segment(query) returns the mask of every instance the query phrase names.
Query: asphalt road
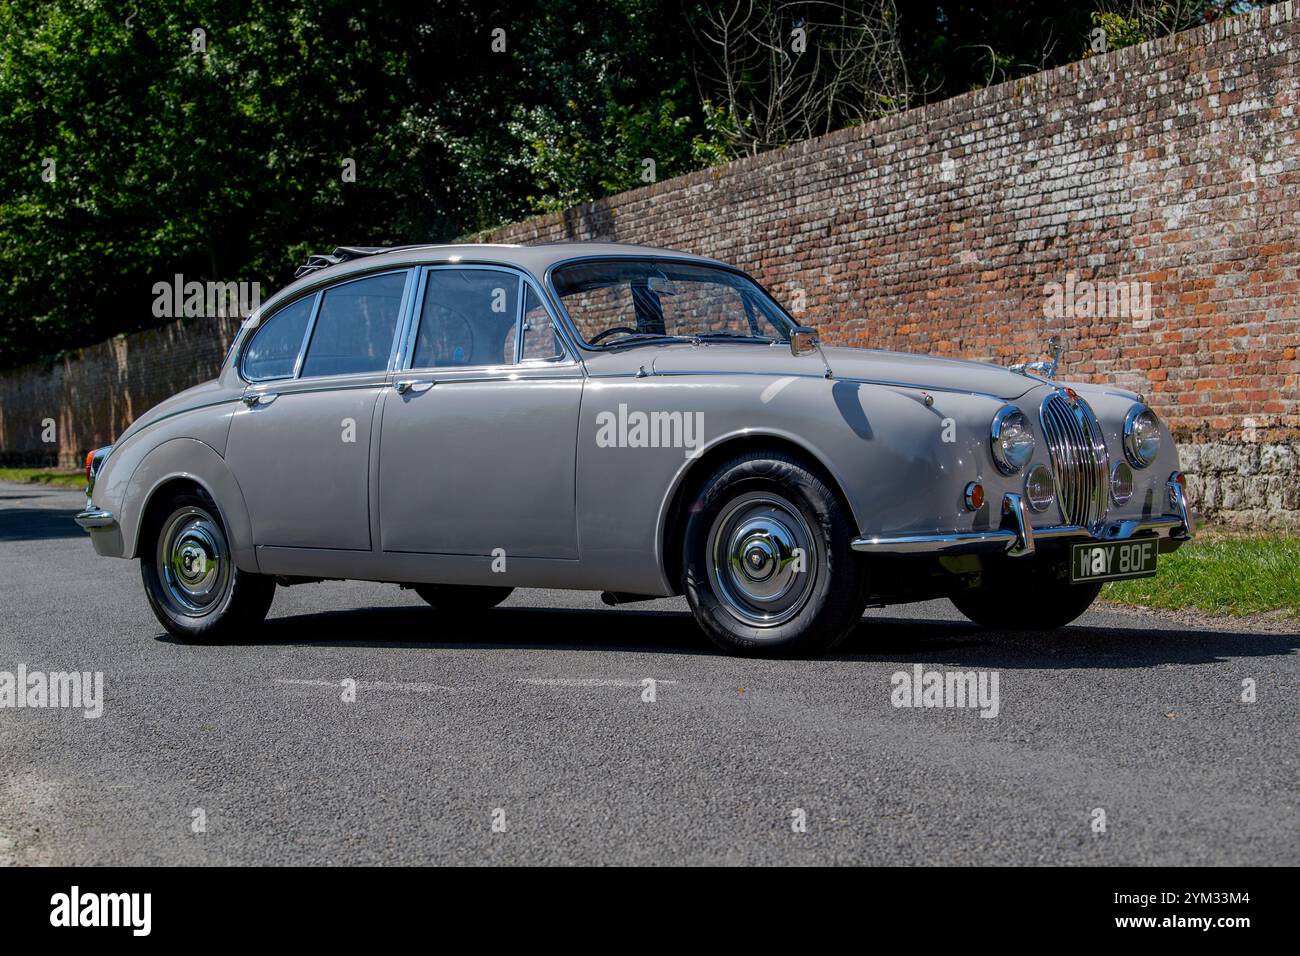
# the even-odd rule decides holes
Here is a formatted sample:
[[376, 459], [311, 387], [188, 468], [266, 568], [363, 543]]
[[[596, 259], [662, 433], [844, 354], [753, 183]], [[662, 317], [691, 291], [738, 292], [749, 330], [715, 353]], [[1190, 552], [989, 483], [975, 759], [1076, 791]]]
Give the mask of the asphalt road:
[[[104, 683], [102, 717], [66, 709], [0, 709], [0, 863], [109, 864], [362, 864], [385, 863], [1300, 864], [1300, 636], [1098, 610], [1057, 635], [979, 633], [944, 602], [872, 611], [840, 653], [820, 660], [739, 660], [712, 653], [678, 599], [609, 609], [590, 593], [521, 591], [475, 626], [448, 627], [411, 592], [384, 585], [334, 582], [279, 590], [268, 624], [239, 645], [188, 647], [167, 638], [147, 608], [136, 563], [98, 558], [69, 517], [85, 499], [73, 492], [0, 484], [0, 671], [101, 671]], [[902, 708], [891, 705], [892, 674], [929, 669], [997, 673], [998, 716], [967, 708]], [[1246, 678], [1255, 680], [1257, 702], [1241, 702]], [[356, 681], [355, 702], [344, 702], [343, 680]], [[645, 678], [656, 680], [654, 702], [643, 701]]]

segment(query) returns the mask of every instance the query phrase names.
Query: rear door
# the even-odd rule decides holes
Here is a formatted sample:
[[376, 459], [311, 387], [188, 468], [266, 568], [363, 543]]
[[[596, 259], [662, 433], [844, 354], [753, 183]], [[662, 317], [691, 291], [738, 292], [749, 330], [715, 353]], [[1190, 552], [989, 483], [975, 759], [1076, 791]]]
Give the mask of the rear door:
[[368, 551], [372, 549], [369, 498], [369, 467], [376, 412], [394, 358], [412, 270], [400, 270], [370, 275], [340, 283], [279, 310], [257, 331], [241, 361], [241, 372], [249, 381], [244, 407], [233, 417], [227, 459], [244, 493], [257, 546]]

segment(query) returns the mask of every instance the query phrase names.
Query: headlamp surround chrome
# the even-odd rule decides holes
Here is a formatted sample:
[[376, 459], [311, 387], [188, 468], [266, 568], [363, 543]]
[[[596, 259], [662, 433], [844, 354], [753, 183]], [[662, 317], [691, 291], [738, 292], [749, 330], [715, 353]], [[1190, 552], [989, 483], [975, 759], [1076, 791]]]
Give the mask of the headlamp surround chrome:
[[1033, 456], [1035, 441], [1027, 416], [1015, 405], [1008, 404], [999, 409], [991, 424], [990, 441], [993, 460], [1000, 472], [1007, 475], [1017, 474], [1027, 465]]
[[1133, 467], [1140, 469], [1148, 467], [1157, 459], [1162, 442], [1162, 438], [1159, 420], [1154, 411], [1144, 404], [1138, 403], [1131, 407], [1126, 416], [1123, 428], [1123, 443], [1125, 456]]

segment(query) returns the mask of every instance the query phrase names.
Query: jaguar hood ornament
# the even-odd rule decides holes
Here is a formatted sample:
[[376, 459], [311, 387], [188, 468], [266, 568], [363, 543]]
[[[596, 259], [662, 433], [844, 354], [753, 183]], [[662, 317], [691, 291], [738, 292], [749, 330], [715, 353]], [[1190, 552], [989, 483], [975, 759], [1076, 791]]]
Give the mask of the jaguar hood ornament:
[[1047, 379], [1055, 379], [1062, 358], [1067, 351], [1064, 345], [1057, 336], [1053, 335], [1047, 340], [1046, 351], [1052, 357], [1048, 360], [1014, 364], [1010, 366], [1010, 371], [1024, 375], [1036, 373]]

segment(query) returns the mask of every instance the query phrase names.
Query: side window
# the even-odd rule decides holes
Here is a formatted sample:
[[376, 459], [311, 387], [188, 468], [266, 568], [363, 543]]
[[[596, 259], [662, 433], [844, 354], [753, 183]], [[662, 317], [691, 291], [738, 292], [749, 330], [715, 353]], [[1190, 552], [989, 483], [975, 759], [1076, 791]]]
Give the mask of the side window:
[[429, 368], [510, 364], [514, 363], [515, 334], [520, 278], [510, 272], [486, 269], [453, 269], [431, 269], [428, 274], [412, 361], [412, 368]]
[[341, 284], [325, 291], [302, 369], [302, 377], [322, 376], [381, 371], [387, 368], [399, 315], [406, 273], [400, 272], [370, 277]]
[[563, 349], [549, 314], [534, 289], [530, 285], [526, 290], [523, 330], [523, 345], [522, 356], [523, 360], [553, 360], [563, 356]]
[[265, 321], [255, 332], [242, 360], [242, 374], [251, 382], [292, 376], [317, 296], [311, 294], [279, 310]]

